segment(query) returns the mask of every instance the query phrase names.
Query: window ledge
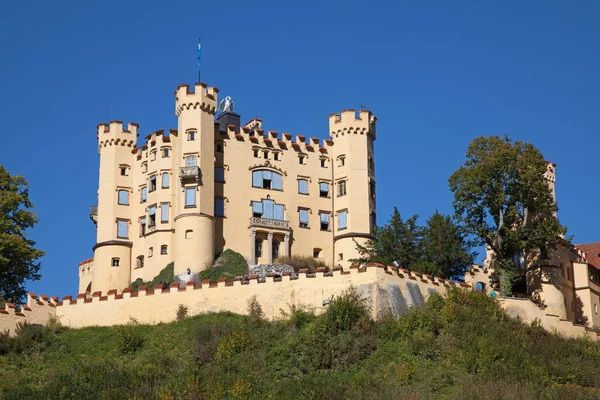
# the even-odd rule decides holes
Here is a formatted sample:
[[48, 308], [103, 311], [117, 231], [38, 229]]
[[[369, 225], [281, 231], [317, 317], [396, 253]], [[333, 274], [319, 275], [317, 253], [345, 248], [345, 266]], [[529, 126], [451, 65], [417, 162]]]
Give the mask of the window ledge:
[[299, 228], [306, 229], [310, 229], [310, 226], [299, 226]]
[[342, 228], [338, 228], [338, 231], [346, 230], [348, 228], [346, 227]]
[[197, 208], [197, 206], [195, 205], [186, 205], [184, 208], [186, 209]]

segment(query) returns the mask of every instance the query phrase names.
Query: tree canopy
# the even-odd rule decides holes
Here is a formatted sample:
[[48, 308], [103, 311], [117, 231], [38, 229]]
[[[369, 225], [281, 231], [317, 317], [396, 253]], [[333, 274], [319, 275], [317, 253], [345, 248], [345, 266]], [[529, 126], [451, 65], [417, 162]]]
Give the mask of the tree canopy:
[[510, 285], [519, 274], [514, 259], [524, 252], [537, 251], [541, 258], [547, 258], [549, 251], [557, 246], [559, 239], [566, 231], [556, 218], [557, 206], [545, 175], [547, 171], [548, 165], [541, 153], [534, 145], [520, 141], [513, 142], [509, 137], [477, 137], [469, 144], [464, 164], [457, 169], [449, 179], [450, 188], [454, 195], [455, 216], [464, 228], [466, 233], [476, 238], [476, 244], [488, 246], [493, 252], [491, 263], [503, 276], [503, 286], [509, 289]]
[[37, 260], [45, 254], [34, 247], [35, 242], [27, 238], [27, 229], [33, 227], [37, 222], [36, 216], [30, 209], [34, 207], [29, 198], [27, 183], [22, 176], [11, 176], [4, 167], [0, 164], [0, 300], [6, 301], [17, 302], [25, 296], [25, 280], [39, 280], [41, 276], [39, 272], [40, 264]]
[[446, 278], [457, 277], [461, 276], [474, 260], [474, 253], [470, 253], [470, 242], [466, 240], [464, 233], [454, 222], [450, 216], [445, 216], [437, 212], [428, 220], [425, 228], [417, 224], [418, 215], [414, 215], [404, 221], [396, 207], [393, 213], [387, 224], [376, 229], [375, 238], [367, 241], [365, 245], [356, 244], [359, 258], [350, 261], [358, 263], [369, 262], [379, 262], [391, 266], [395, 260], [399, 267]]

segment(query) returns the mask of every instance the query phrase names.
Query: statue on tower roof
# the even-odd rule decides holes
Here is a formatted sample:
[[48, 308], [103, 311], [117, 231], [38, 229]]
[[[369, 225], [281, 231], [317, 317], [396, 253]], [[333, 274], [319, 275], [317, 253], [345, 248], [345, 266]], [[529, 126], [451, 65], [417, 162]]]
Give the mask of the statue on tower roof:
[[221, 100], [220, 104], [219, 105], [219, 111], [228, 112], [233, 112], [234, 106], [234, 102], [232, 101], [230, 96], [226, 96], [225, 99]]

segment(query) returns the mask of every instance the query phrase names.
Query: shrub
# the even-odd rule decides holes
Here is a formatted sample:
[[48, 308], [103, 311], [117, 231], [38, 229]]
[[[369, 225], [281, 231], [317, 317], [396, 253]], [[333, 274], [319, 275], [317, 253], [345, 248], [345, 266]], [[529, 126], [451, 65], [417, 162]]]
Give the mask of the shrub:
[[131, 317], [129, 323], [125, 325], [117, 326], [116, 331], [117, 345], [120, 353], [124, 355], [129, 354], [133, 354], [143, 347], [145, 339], [140, 330], [138, 321], [135, 318]]
[[248, 300], [248, 304], [247, 308], [249, 317], [251, 322], [256, 323], [260, 323], [265, 317], [262, 307], [258, 301], [255, 295]]
[[293, 267], [295, 272], [298, 273], [302, 269], [307, 269], [310, 271], [314, 271], [318, 268], [329, 268], [327, 264], [322, 261], [309, 256], [293, 255], [291, 256], [280, 257], [275, 261], [278, 263], [289, 265]]
[[232, 281], [236, 277], [246, 275], [248, 271], [247, 263], [244, 257], [240, 254], [232, 250], [228, 249], [221, 253], [215, 262], [215, 265], [204, 270], [197, 274], [200, 281], [205, 280], [210, 280], [213, 284], [220, 278], [227, 278], [228, 281]]
[[40, 352], [46, 349], [50, 343], [52, 334], [47, 328], [42, 325], [29, 323], [26, 321], [16, 323], [15, 334], [16, 335], [13, 339], [13, 343], [12, 350], [17, 353], [32, 352]]
[[177, 321], [180, 321], [188, 317], [188, 307], [182, 304], [181, 303], [178, 307], [176, 314], [176, 317]]
[[131, 289], [132, 287], [132, 292], [138, 292], [140, 286], [147, 286], [151, 289], [155, 287], [156, 285], [161, 284], [168, 286], [175, 281], [174, 272], [174, 264], [175, 263], [171, 262], [156, 276], [150, 281], [145, 282], [140, 278], [137, 279], [130, 284]]
[[368, 304], [367, 299], [362, 297], [352, 285], [338, 296], [333, 298], [330, 302], [324, 317], [325, 321], [326, 329], [330, 334], [336, 334], [340, 332], [349, 330], [361, 323], [363, 329], [370, 320], [370, 308]]
[[294, 328], [300, 329], [311, 322], [315, 319], [314, 313], [305, 310], [298, 306], [294, 305], [289, 305], [289, 312], [282, 309], [280, 311], [283, 318], [287, 320], [290, 325], [296, 327]]

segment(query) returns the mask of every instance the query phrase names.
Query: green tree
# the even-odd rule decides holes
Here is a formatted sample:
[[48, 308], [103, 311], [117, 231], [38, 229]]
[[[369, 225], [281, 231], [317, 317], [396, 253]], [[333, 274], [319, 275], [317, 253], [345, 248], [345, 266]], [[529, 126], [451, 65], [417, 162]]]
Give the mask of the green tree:
[[537, 252], [543, 260], [548, 257], [548, 252], [559, 244], [559, 236], [567, 232], [555, 216], [558, 209], [547, 181], [544, 176], [547, 170], [547, 163], [538, 149], [530, 143], [492, 136], [493, 137], [479, 137], [473, 140], [468, 147], [464, 164], [449, 177], [450, 188], [454, 194], [454, 206], [456, 219], [464, 226], [466, 233], [477, 238], [477, 245], [487, 245], [493, 251], [491, 263], [502, 274], [503, 291], [509, 293], [512, 283], [520, 275], [514, 260], [520, 253]]
[[34, 247], [35, 242], [27, 238], [27, 229], [33, 227], [37, 222], [36, 215], [30, 210], [33, 206], [28, 195], [27, 183], [22, 176], [11, 176], [4, 167], [0, 164], [0, 300], [14, 302], [19, 302], [25, 295], [25, 280], [38, 280], [41, 276], [39, 272], [40, 264], [37, 260], [45, 254]]
[[424, 228], [422, 243], [423, 249], [424, 267], [431, 269], [423, 272], [427, 272], [446, 279], [448, 278], [462, 276], [467, 269], [473, 263], [476, 253], [471, 251], [471, 241], [467, 240], [464, 230], [459, 226], [455, 222], [450, 216], [441, 214], [437, 211], [428, 219]]
[[371, 262], [379, 262], [387, 265], [391, 265], [393, 261], [397, 261], [400, 266], [404, 268], [412, 268], [422, 257], [422, 250], [420, 241], [422, 234], [422, 228], [417, 225], [418, 215], [414, 215], [405, 221], [402, 218], [396, 207], [386, 226], [376, 228], [375, 238], [367, 241], [364, 246], [356, 243], [356, 247], [360, 257], [349, 261], [356, 263]]

